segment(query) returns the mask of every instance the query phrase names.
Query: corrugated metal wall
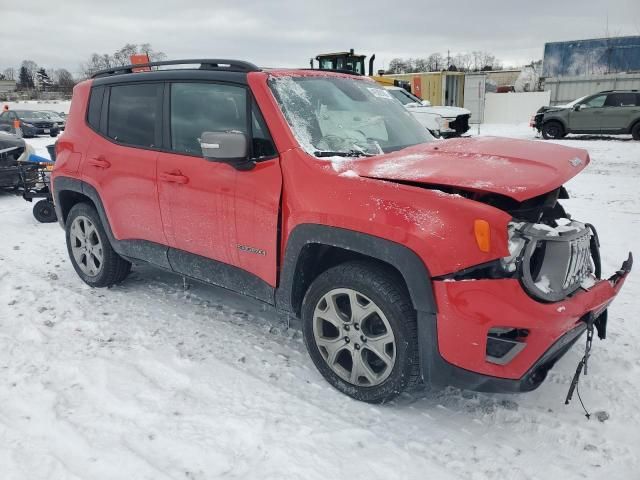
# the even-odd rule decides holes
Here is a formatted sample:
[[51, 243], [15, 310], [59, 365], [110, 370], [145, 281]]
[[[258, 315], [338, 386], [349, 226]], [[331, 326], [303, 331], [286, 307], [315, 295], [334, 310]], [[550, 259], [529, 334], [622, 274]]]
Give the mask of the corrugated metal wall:
[[628, 36], [624, 37], [618, 37], [546, 43], [544, 51], [543, 77], [578, 76], [640, 71], [640, 36]]
[[584, 96], [593, 94], [601, 91], [618, 89], [627, 90], [635, 89], [640, 90], [640, 73], [636, 74], [620, 74], [608, 75], [586, 76], [563, 77], [557, 78], [546, 78], [544, 84], [544, 89], [551, 92], [550, 105], [564, 104]]
[[484, 116], [485, 100], [487, 75], [484, 73], [468, 73], [465, 75], [464, 90], [464, 108], [465, 108], [471, 111], [470, 123], [474, 124], [483, 123], [484, 121]]

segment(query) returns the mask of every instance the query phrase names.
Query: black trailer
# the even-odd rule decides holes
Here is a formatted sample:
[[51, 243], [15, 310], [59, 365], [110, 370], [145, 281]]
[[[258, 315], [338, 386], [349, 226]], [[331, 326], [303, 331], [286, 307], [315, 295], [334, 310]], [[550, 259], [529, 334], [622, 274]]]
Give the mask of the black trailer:
[[31, 202], [35, 199], [39, 199], [33, 207], [33, 215], [39, 221], [45, 223], [55, 222], [57, 218], [55, 212], [52, 195], [50, 189], [50, 172], [53, 167], [55, 159], [54, 145], [47, 146], [51, 159], [38, 156], [32, 153], [32, 149], [20, 138], [13, 135], [0, 134], [0, 189], [20, 195], [27, 201]]

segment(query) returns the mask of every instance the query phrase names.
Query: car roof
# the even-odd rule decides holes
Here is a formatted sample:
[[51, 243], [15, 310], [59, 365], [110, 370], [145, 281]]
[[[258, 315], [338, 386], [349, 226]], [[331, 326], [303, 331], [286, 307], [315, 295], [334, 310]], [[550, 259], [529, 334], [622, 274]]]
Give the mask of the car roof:
[[614, 90], [607, 90], [598, 92], [597, 94], [610, 93], [637, 93], [640, 91], [636, 89], [628, 89], [626, 90], [616, 89]]

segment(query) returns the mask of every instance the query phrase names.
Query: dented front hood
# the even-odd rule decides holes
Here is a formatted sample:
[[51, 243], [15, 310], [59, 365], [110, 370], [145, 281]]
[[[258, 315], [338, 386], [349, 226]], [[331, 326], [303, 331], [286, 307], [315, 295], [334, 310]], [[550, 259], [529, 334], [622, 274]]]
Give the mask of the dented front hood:
[[590, 160], [587, 151], [544, 142], [491, 137], [472, 138], [463, 138], [414, 146], [390, 154], [362, 159], [352, 162], [349, 168], [362, 177], [409, 182], [437, 186], [444, 186], [479, 192], [487, 192], [505, 195], [520, 202], [546, 193], [559, 187], [586, 167]]

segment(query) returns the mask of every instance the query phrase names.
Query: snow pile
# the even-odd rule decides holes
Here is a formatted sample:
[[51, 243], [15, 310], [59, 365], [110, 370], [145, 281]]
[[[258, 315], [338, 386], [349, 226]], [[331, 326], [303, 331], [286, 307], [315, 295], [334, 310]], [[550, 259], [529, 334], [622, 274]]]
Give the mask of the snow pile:
[[[389, 405], [373, 406], [353, 401], [327, 386], [307, 356], [300, 334], [266, 306], [221, 290], [195, 284], [184, 292], [181, 277], [139, 266], [121, 286], [95, 291], [81, 283], [68, 261], [63, 231], [55, 224], [38, 224], [31, 215], [32, 205], [15, 196], [0, 193], [0, 364], [0, 478], [10, 480], [212, 479], [217, 478], [303, 479], [307, 480], [421, 478], [479, 480], [525, 479], [636, 479], [640, 470], [640, 414], [636, 405], [640, 394], [640, 333], [636, 316], [640, 306], [640, 277], [633, 271], [609, 312], [608, 340], [595, 340], [587, 376], [580, 380], [580, 392], [585, 404], [595, 415], [587, 422], [576, 399], [567, 407], [563, 400], [584, 347], [583, 338], [550, 373], [545, 383], [535, 392], [517, 395], [497, 395], [434, 389], [405, 395]], [[562, 201], [568, 212], [597, 226], [602, 246], [604, 275], [614, 272], [640, 237], [638, 144], [625, 138], [606, 141], [591, 136], [584, 140], [566, 139], [558, 143], [589, 148], [593, 162], [567, 186], [572, 199]], [[533, 139], [531, 129], [483, 126], [483, 132]], [[48, 138], [27, 140], [45, 156]]]

